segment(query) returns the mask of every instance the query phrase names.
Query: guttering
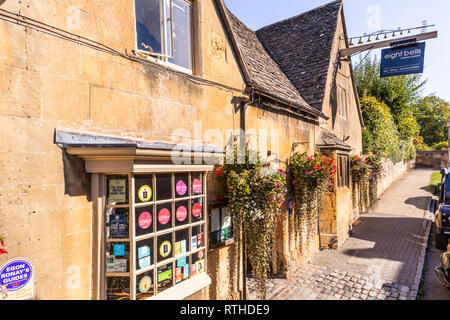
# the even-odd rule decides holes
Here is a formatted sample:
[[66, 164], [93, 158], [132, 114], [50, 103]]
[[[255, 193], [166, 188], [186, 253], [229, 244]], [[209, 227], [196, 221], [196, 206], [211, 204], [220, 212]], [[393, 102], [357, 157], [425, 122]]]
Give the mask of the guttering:
[[279, 102], [290, 107], [296, 107], [300, 111], [310, 115], [313, 116], [322, 118], [326, 120], [330, 120], [329, 119], [326, 115], [321, 112], [313, 110], [310, 110], [296, 103], [292, 102], [273, 94], [259, 88], [253, 86], [249, 86], [249, 88], [257, 94], [258, 94]]

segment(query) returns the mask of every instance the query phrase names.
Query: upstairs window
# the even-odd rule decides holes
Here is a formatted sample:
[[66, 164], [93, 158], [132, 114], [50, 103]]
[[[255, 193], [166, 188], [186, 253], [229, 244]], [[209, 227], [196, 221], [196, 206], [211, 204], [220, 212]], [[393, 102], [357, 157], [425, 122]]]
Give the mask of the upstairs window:
[[144, 52], [163, 61], [171, 63], [188, 70], [192, 70], [192, 6], [190, 2], [182, 0], [135, 0], [136, 30], [137, 47], [138, 51]]
[[347, 94], [346, 90], [341, 87], [338, 87], [338, 96], [339, 110], [338, 112], [340, 116], [346, 119], [348, 119], [348, 111], [347, 98]]

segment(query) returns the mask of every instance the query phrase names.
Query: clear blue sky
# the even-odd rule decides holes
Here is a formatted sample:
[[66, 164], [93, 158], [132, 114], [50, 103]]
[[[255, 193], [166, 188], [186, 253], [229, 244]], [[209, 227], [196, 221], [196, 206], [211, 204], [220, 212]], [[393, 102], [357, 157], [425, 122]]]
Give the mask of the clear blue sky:
[[[427, 45], [425, 57], [425, 70], [423, 76], [428, 82], [424, 90], [424, 94], [436, 93], [440, 97], [450, 102], [450, 0], [344, 0], [344, 10], [349, 37], [367, 34], [383, 29], [388, 30], [421, 26], [424, 19], [430, 24], [436, 24], [435, 28], [440, 32], [437, 39], [427, 40]], [[225, 0], [226, 4], [231, 11], [248, 26], [254, 30], [278, 21], [294, 16], [329, 2], [329, 0]], [[359, 60], [358, 54], [354, 59], [355, 65]], [[379, 50], [375, 50], [374, 54], [379, 54]]]

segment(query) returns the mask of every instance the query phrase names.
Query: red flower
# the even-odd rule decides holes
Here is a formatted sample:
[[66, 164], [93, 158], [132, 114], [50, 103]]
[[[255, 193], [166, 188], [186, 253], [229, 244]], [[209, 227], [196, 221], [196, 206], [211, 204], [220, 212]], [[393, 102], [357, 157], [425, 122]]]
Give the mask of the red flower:
[[225, 198], [223, 196], [219, 196], [218, 199], [219, 200], [223, 200]]
[[216, 175], [219, 176], [223, 176], [223, 172], [219, 169], [216, 169]]
[[4, 249], [0, 249], [0, 255], [4, 254], [8, 254], [8, 252]]

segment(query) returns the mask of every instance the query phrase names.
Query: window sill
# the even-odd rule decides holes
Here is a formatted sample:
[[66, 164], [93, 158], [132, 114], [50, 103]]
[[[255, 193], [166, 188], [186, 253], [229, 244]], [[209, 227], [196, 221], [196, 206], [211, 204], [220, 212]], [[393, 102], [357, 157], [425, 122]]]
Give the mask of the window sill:
[[205, 273], [197, 276], [191, 279], [187, 280], [176, 286], [172, 288], [167, 290], [162, 293], [148, 299], [146, 300], [182, 300], [196, 293], [205, 288], [211, 284], [211, 280], [209, 276]]
[[[150, 56], [146, 58], [147, 61], [152, 62], [159, 65], [175, 71], [182, 72], [191, 75], [193, 75], [193, 73], [192, 69], [188, 69], [180, 66], [173, 63], [167, 62], [155, 57]], [[143, 51], [138, 49], [137, 52], [148, 53], [148, 52]]]

